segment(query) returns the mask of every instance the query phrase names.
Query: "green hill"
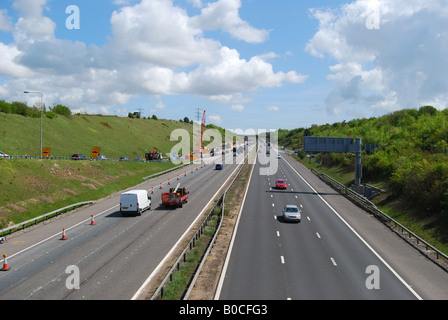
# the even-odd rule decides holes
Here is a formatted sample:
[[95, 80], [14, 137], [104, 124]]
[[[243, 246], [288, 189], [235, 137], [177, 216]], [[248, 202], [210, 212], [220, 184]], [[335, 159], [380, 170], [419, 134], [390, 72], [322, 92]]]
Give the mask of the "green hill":
[[[448, 243], [448, 157], [447, 153], [448, 141], [448, 109], [440, 111], [431, 106], [425, 106], [418, 109], [409, 109], [397, 111], [381, 117], [348, 121], [322, 125], [314, 125], [309, 128], [300, 128], [292, 130], [279, 130], [279, 144], [293, 150], [303, 149], [303, 136], [312, 136], [360, 137], [364, 146], [371, 143], [373, 150], [364, 149], [362, 154], [363, 174], [362, 182], [378, 186], [386, 190], [386, 194], [375, 200], [379, 206], [393, 217], [406, 222], [407, 226], [414, 225], [420, 235], [431, 229], [435, 238], [442, 243]], [[326, 153], [316, 155], [316, 163], [310, 160], [302, 161], [307, 165], [319, 166], [320, 170], [330, 172], [349, 186], [354, 180], [354, 154]], [[304, 158], [303, 151], [299, 157]]]
[[[156, 149], [163, 153], [169, 153], [171, 149], [177, 142], [169, 141], [171, 132], [175, 129], [185, 129], [192, 132], [192, 125], [181, 121], [125, 118], [109, 116], [73, 115], [68, 117], [58, 115], [52, 119], [43, 116], [43, 147], [49, 147], [53, 156], [69, 157], [74, 153], [81, 153], [89, 157], [93, 147], [101, 147], [101, 153], [109, 158], [117, 159], [123, 156], [127, 156], [131, 159], [139, 157], [144, 158], [145, 152]], [[0, 113], [0, 150], [10, 155], [39, 155], [40, 143], [40, 117], [31, 117], [14, 114]]]
[[[77, 202], [99, 199], [112, 193], [135, 185], [143, 181], [142, 177], [174, 167], [172, 163], [121, 162], [115, 161], [87, 161], [32, 159], [0, 159], [0, 229], [12, 224], [18, 223]], [[51, 154], [55, 157], [69, 157], [74, 153], [81, 153], [89, 157], [93, 147], [101, 147], [101, 154], [111, 159], [117, 159], [124, 156], [131, 158], [144, 158], [145, 152], [156, 149], [165, 154], [170, 152], [177, 141], [170, 141], [171, 132], [176, 129], [185, 129], [192, 133], [192, 125], [183, 121], [126, 118], [111, 116], [73, 115], [65, 116], [47, 112], [43, 118], [43, 146], [51, 148]], [[0, 150], [10, 155], [38, 155], [40, 147], [40, 112], [30, 113], [31, 108], [25, 109], [24, 114], [0, 112]]]

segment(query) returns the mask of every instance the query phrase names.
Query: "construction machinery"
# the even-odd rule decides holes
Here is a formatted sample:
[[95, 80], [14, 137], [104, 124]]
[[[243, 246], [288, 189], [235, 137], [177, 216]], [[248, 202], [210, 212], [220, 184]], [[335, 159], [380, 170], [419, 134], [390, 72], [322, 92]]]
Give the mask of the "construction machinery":
[[150, 151], [146, 153], [145, 152], [145, 157], [146, 161], [161, 160], [162, 160], [162, 154], [156, 150], [154, 151]]

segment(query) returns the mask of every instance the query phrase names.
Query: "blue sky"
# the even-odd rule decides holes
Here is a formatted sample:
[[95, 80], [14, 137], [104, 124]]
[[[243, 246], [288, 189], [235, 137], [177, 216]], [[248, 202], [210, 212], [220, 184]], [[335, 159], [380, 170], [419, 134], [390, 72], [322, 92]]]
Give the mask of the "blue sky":
[[[448, 69], [448, 33], [446, 28], [448, 0], [431, 1], [413, 0], [280, 0], [94, 0], [0, 0], [0, 100], [36, 102], [36, 97], [23, 94], [24, 90], [41, 91], [46, 105], [63, 104], [78, 112], [124, 115], [142, 109], [143, 115], [178, 120], [187, 117], [195, 121], [197, 106], [207, 111], [207, 121], [228, 129], [288, 129], [381, 115], [405, 108], [415, 108], [429, 104], [443, 110], [448, 104], [448, 83], [445, 79]], [[74, 4], [79, 10], [79, 29], [67, 29], [66, 21], [75, 22], [65, 9]]]

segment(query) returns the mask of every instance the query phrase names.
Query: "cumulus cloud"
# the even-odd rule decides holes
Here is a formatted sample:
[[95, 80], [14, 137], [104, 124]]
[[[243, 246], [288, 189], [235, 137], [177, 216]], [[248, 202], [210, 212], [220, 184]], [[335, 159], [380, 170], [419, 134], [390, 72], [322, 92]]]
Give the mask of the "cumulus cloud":
[[230, 111], [237, 113], [239, 113], [244, 111], [244, 106], [242, 105], [233, 105], [230, 107]]
[[10, 17], [9, 17], [6, 9], [0, 9], [0, 31], [11, 31], [12, 29], [12, 21]]
[[[242, 41], [250, 43], [267, 41], [268, 31], [253, 27], [239, 16], [241, 0], [218, 0], [204, 5], [202, 1], [192, 0], [188, 1], [193, 7], [200, 8], [200, 14], [193, 16], [171, 0], [113, 0], [120, 8], [113, 12], [110, 19], [112, 35], [103, 46], [89, 45], [83, 42], [58, 39], [55, 35], [56, 23], [44, 15], [52, 2], [48, 0], [14, 0], [13, 8], [21, 15], [14, 25], [9, 25], [9, 31], [14, 35], [14, 43], [8, 44], [0, 43], [0, 52], [3, 59], [0, 63], [0, 76], [12, 77], [2, 84], [2, 92], [9, 92], [10, 98], [16, 98], [12, 92], [23, 92], [23, 87], [46, 92], [45, 99], [52, 103], [62, 103], [81, 109], [93, 104], [97, 110], [125, 104], [138, 95], [167, 95], [190, 94], [205, 97], [211, 101], [237, 104], [248, 102], [243, 93], [253, 92], [261, 88], [281, 87], [283, 83], [303, 83], [307, 77], [295, 71], [274, 71], [269, 59], [277, 57], [274, 52], [246, 59], [241, 58], [237, 50], [225, 46], [217, 40], [203, 35], [206, 30], [221, 30]], [[7, 12], [1, 11], [0, 17], [1, 27], [8, 29]]]
[[350, 112], [355, 108], [367, 114], [392, 111], [401, 108], [413, 108], [432, 101], [440, 104], [434, 106], [444, 108], [448, 103], [448, 83], [444, 76], [448, 71], [448, 33], [445, 28], [448, 15], [448, 8], [442, 1], [366, 0], [358, 0], [334, 10], [312, 9], [311, 14], [319, 21], [319, 28], [306, 47], [306, 51], [318, 58], [330, 58], [337, 63], [329, 67], [331, 72], [327, 78], [333, 85], [333, 89], [325, 99], [328, 113]]
[[265, 108], [267, 109], [265, 110], [271, 111], [275, 111], [273, 112], [278, 111], [281, 109], [279, 107], [275, 106], [269, 106]]
[[222, 30], [228, 33], [235, 38], [250, 43], [261, 43], [267, 40], [269, 36], [269, 32], [263, 29], [257, 29], [249, 25], [250, 24], [239, 17], [239, 10], [241, 6], [241, 0], [219, 0], [212, 3], [208, 3], [207, 7], [203, 8], [200, 15], [193, 18], [193, 23], [202, 29], [209, 30]]

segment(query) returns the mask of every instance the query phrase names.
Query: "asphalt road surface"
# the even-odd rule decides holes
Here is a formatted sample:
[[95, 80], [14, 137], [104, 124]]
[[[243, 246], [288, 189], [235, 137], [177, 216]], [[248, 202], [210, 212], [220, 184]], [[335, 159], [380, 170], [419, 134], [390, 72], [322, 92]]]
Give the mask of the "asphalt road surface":
[[[299, 163], [284, 154], [278, 161], [278, 170], [270, 170], [271, 175], [260, 175], [260, 168], [267, 167], [258, 161], [253, 171], [245, 201], [221, 278], [215, 299], [228, 300], [266, 300], [337, 299], [356, 300], [442, 299], [448, 299], [448, 273], [424, 257], [375, 219], [322, 182]], [[287, 204], [295, 204], [301, 208], [302, 218], [301, 223], [286, 223], [282, 218], [282, 209]], [[274, 190], [275, 181], [280, 178], [287, 178], [288, 190]], [[264, 157], [265, 151], [261, 150], [258, 157]], [[275, 157], [277, 153], [271, 151], [271, 156]]]
[[[219, 171], [211, 164], [204, 166], [192, 165], [175, 172], [169, 173], [130, 189], [148, 189], [152, 197], [152, 208], [140, 216], [122, 217], [119, 211], [119, 192], [94, 204], [67, 214], [24, 232], [8, 237], [8, 242], [1, 245], [0, 250], [8, 255], [8, 265], [11, 269], [0, 273], [0, 299], [50, 299], [55, 300], [72, 299], [101, 300], [99, 299], [128, 300], [138, 298], [139, 290], [188, 230], [203, 210], [214, 198], [218, 191], [237, 166], [235, 160], [233, 164], [225, 165], [223, 170]], [[160, 194], [178, 183], [190, 190], [188, 203], [181, 208], [169, 209], [162, 207]], [[63, 227], [67, 240], [61, 240]], [[93, 214], [95, 224], [91, 225], [91, 214]]]

